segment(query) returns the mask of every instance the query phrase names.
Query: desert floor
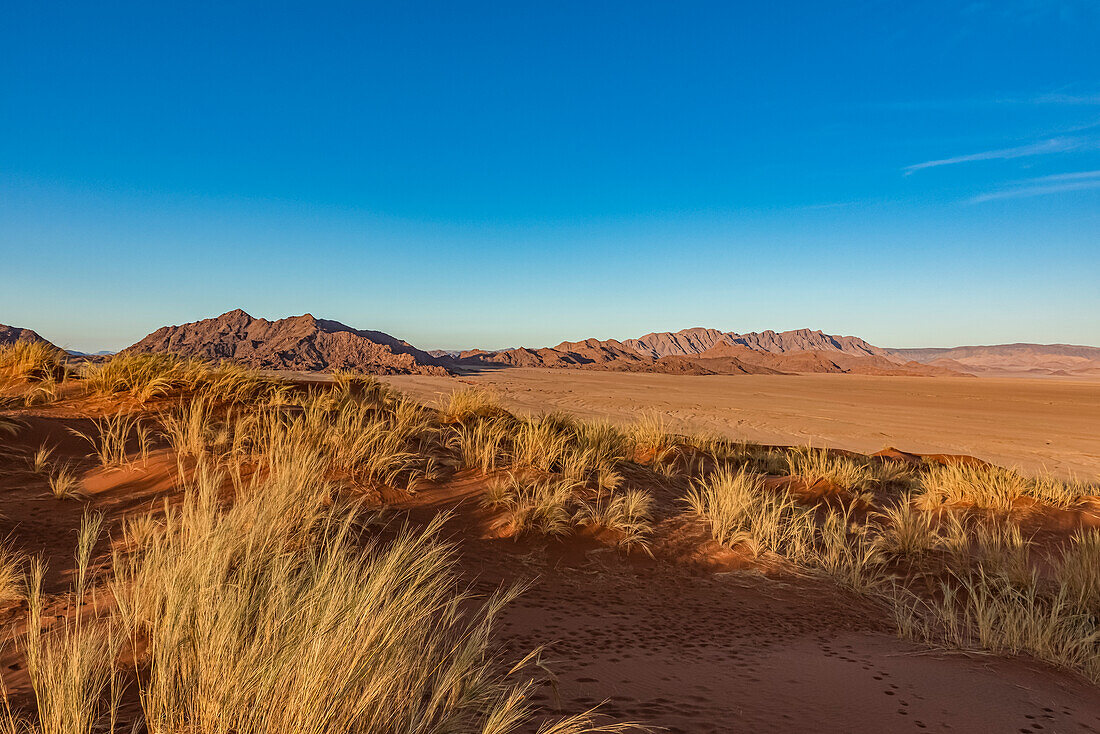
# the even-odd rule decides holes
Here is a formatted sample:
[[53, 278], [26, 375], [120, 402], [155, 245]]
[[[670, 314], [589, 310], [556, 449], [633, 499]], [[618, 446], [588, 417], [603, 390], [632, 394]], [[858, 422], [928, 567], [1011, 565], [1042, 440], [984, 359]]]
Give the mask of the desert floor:
[[888, 446], [919, 453], [962, 453], [1029, 472], [1046, 472], [1088, 480], [1100, 479], [1100, 381], [1015, 378], [931, 378], [842, 375], [786, 375], [696, 376], [513, 368], [467, 374], [459, 378], [400, 376], [384, 378], [397, 387], [424, 401], [470, 384], [497, 392], [506, 408], [523, 413], [566, 411], [584, 417], [628, 423], [647, 411], [660, 413], [672, 430], [710, 431], [737, 439], [770, 444], [806, 444], [870, 453]]
[[[888, 609], [872, 596], [860, 596], [818, 575], [770, 565], [702, 565], [694, 562], [696, 521], [686, 516], [680, 491], [659, 482], [648, 487], [656, 502], [655, 557], [622, 554], [588, 536], [553, 540], [502, 536], [500, 517], [479, 502], [490, 484], [502, 478], [465, 468], [437, 484], [408, 493], [394, 489], [378, 494], [377, 507], [416, 527], [447, 511], [446, 538], [456, 544], [458, 571], [470, 588], [484, 595], [518, 584], [526, 591], [502, 612], [492, 637], [504, 660], [515, 661], [540, 645], [553, 682], [538, 690], [532, 701], [544, 715], [577, 715], [600, 703], [607, 722], [639, 721], [672, 734], [812, 731], [825, 733], [914, 731], [1100, 732], [1100, 690], [1077, 675], [1034, 660], [929, 647], [898, 638]], [[519, 411], [565, 410], [627, 422], [644, 409], [666, 412], [674, 424], [709, 429], [760, 441], [843, 445], [874, 450], [888, 443], [911, 450], [972, 452], [1029, 466], [1094, 468], [1098, 462], [1087, 440], [1099, 424], [1097, 385], [1053, 381], [959, 380], [833, 376], [712, 378], [517, 369], [452, 378], [388, 378], [403, 390], [428, 400], [468, 384], [492, 389]], [[103, 512], [107, 528], [92, 567], [107, 568], [113, 561], [113, 539], [124, 538], [126, 521], [181, 501], [180, 457], [166, 440], [156, 439], [149, 456], [119, 468], [101, 466], [75, 431], [92, 432], [93, 420], [138, 408], [150, 423], [179, 404], [180, 395], [166, 396], [143, 406], [124, 396], [87, 396], [74, 387], [72, 396], [47, 405], [9, 411], [22, 428], [0, 445], [0, 493], [4, 498], [0, 534], [13, 551], [46, 559], [46, 592], [61, 605], [73, 574], [73, 544], [85, 513]], [[81, 495], [66, 500], [52, 496], [46, 472], [30, 471], [36, 450], [52, 446], [51, 461], [78, 471]], [[30, 684], [18, 645], [0, 648], [0, 671], [20, 710], [31, 710]], [[1091, 502], [1057, 533], [1100, 527], [1100, 516]], [[0, 604], [0, 624], [13, 631], [28, 611], [23, 603]], [[139, 718], [135, 688], [122, 707], [125, 722]], [[376, 498], [358, 485], [342, 490], [371, 507]]]

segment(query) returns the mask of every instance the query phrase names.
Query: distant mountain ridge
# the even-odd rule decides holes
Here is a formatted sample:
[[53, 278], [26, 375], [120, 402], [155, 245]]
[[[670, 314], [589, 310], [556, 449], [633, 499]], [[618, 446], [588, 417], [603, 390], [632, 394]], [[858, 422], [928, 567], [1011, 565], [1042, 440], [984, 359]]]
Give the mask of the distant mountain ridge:
[[[122, 352], [165, 352], [214, 360], [229, 359], [259, 369], [317, 371], [343, 369], [376, 374], [444, 374], [470, 367], [539, 367], [703, 375], [734, 374], [848, 373], [880, 375], [1100, 376], [1100, 347], [1060, 344], [1010, 344], [945, 348], [885, 349], [856, 336], [840, 336], [809, 329], [741, 333], [698, 327], [672, 332], [654, 332], [632, 339], [589, 339], [562, 342], [554, 347], [425, 352], [385, 332], [355, 329], [337, 321], [316, 318], [310, 314], [270, 321], [237, 309], [217, 317], [158, 329]], [[0, 325], [0, 346], [24, 340], [47, 341], [30, 329]], [[98, 355], [78, 355], [91, 360], [103, 358]]]
[[212, 359], [229, 359], [253, 368], [306, 371], [328, 371], [344, 369], [376, 374], [449, 374], [439, 359], [383, 332], [354, 329], [336, 321], [315, 318], [309, 314], [272, 321], [253, 317], [238, 308], [217, 317], [175, 326], [161, 327], [121, 353], [168, 352], [182, 356]]
[[995, 345], [977, 345], [943, 348], [892, 349], [892, 353], [903, 359], [909, 359], [925, 364], [943, 366], [973, 374], [986, 375], [1058, 375], [1081, 376], [1100, 375], [1100, 347], [1063, 344], [1048, 344], [1014, 343]]
[[945, 366], [920, 364], [892, 354], [857, 337], [828, 335], [819, 330], [804, 329], [781, 332], [767, 331], [741, 334], [700, 327], [675, 332], [660, 332], [622, 341], [590, 339], [576, 342], [563, 342], [555, 347], [506, 349], [494, 352], [471, 350], [460, 353], [455, 360], [458, 364], [590, 369], [698, 374], [781, 374], [806, 372], [917, 375], [959, 374]]
[[627, 339], [623, 344], [641, 353], [657, 358], [676, 355], [686, 356], [702, 354], [720, 344], [745, 347], [754, 351], [778, 354], [803, 351], [838, 352], [859, 356], [875, 356], [893, 360], [897, 359], [887, 350], [877, 347], [858, 337], [829, 335], [819, 330], [802, 329], [779, 332], [769, 330], [742, 334], [698, 327], [674, 332], [651, 333], [636, 339]]

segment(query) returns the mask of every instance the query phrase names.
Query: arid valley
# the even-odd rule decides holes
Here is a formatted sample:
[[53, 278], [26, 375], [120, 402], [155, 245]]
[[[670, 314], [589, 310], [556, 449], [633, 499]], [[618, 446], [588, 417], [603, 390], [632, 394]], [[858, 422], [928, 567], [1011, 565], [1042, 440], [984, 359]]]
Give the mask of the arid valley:
[[1096, 0], [651, 1], [63, 2], [4, 2], [0, 48], [0, 734], [1100, 734], [1100, 2]]
[[[518, 732], [675, 731], [1100, 731], [1100, 488], [1100, 389], [1090, 348], [1045, 345], [977, 350], [998, 374], [917, 363], [858, 339], [805, 331], [736, 336], [699, 328], [620, 342], [588, 339], [540, 349], [430, 354], [392, 336], [306, 315], [271, 322], [238, 312], [158, 330], [116, 355], [72, 355], [25, 328], [1, 327], [0, 489], [5, 497], [0, 558], [0, 614], [13, 632], [0, 662], [13, 732], [59, 716], [161, 730], [210, 706], [235, 728], [291, 730], [323, 704], [326, 726], [389, 730], [395, 721], [416, 722], [413, 731], [514, 731]], [[450, 698], [423, 712], [414, 702], [442, 691]], [[396, 697], [377, 681], [415, 692]]]
[[[561, 410], [586, 419], [604, 419], [625, 426], [648, 412], [659, 414], [677, 431], [713, 433], [732, 439], [766, 444], [809, 445], [873, 453], [889, 446], [920, 453], [969, 454], [1003, 466], [1014, 466], [1030, 473], [1053, 473], [1066, 477], [1100, 477], [1100, 379], [909, 377], [806, 374], [802, 375], [682, 376], [649, 374], [513, 369], [483, 371], [459, 376], [458, 382], [497, 394], [508, 409], [527, 414]], [[392, 376], [385, 381], [419, 399], [433, 400], [454, 390], [454, 380], [419, 376]]]

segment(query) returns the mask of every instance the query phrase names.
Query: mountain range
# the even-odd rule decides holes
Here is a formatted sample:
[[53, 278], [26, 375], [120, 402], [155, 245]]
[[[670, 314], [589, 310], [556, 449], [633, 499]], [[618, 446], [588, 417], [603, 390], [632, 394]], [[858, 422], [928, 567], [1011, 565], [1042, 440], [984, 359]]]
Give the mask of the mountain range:
[[[878, 347], [858, 337], [832, 335], [809, 329], [739, 333], [699, 327], [673, 332], [656, 332], [625, 340], [591, 338], [550, 347], [427, 352], [384, 332], [356, 329], [336, 321], [317, 318], [309, 314], [270, 321], [237, 309], [213, 318], [160, 328], [126, 349], [122, 353], [170, 352], [181, 356], [232, 360], [257, 369], [320, 371], [343, 369], [376, 374], [449, 374], [477, 368], [533, 367], [702, 375], [735, 374], [844, 373], [883, 375], [942, 376], [949, 375], [1100, 376], [1100, 348], [1060, 344], [1017, 344], [945, 348], [893, 349]], [[0, 325], [0, 346], [22, 339], [45, 340], [32, 330]]]
[[518, 348], [489, 352], [482, 350], [464, 351], [450, 358], [458, 365], [489, 365], [657, 372], [688, 374], [777, 374], [810, 372], [915, 375], [953, 374], [955, 370], [904, 359], [857, 337], [831, 335], [807, 329], [779, 332], [769, 331], [741, 334], [704, 328], [694, 328], [675, 332], [652, 333], [626, 341], [590, 339], [537, 349]]
[[162, 327], [126, 349], [122, 353], [166, 352], [183, 356], [216, 360], [227, 359], [258, 369], [309, 371], [328, 371], [343, 369], [375, 374], [448, 374], [448, 370], [434, 357], [403, 341], [382, 332], [354, 329], [339, 322], [316, 318], [309, 314], [272, 321], [253, 317], [238, 308], [218, 317], [175, 326]]

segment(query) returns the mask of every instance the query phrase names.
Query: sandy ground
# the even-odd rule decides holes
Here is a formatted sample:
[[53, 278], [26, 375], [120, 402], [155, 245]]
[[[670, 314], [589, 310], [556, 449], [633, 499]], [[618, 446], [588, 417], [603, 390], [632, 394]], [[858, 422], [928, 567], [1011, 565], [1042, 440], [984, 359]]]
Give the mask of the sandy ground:
[[468, 374], [459, 378], [400, 376], [383, 378], [415, 397], [429, 401], [469, 384], [495, 391], [509, 409], [523, 413], [566, 411], [585, 417], [628, 423], [647, 411], [661, 413], [672, 429], [714, 432], [738, 439], [774, 444], [808, 444], [870, 453], [888, 446], [919, 453], [964, 453], [1033, 473], [1046, 472], [1092, 481], [1100, 478], [1100, 381], [1017, 378], [929, 378], [841, 375], [792, 375], [696, 376], [512, 368]]
[[[722, 734], [730, 732], [870, 733], [903, 731], [1100, 732], [1100, 690], [1079, 677], [1028, 659], [940, 650], [903, 641], [894, 634], [888, 609], [872, 597], [859, 597], [823, 579], [800, 573], [761, 573], [759, 569], [713, 573], [678, 561], [623, 557], [610, 548], [576, 538], [557, 541], [499, 538], [491, 514], [477, 500], [491, 480], [474, 472], [461, 472], [439, 486], [400, 497], [388, 507], [418, 526], [445, 509], [454, 512], [443, 534], [455, 544], [460, 573], [473, 591], [486, 595], [519, 583], [526, 591], [502, 612], [492, 636], [505, 661], [515, 661], [540, 645], [552, 679], [532, 696], [542, 716], [578, 714], [600, 703], [608, 722], [640, 721], [670, 734]], [[99, 467], [73, 429], [91, 431], [91, 418], [122, 407], [84, 398], [77, 403], [21, 410], [22, 430], [0, 446], [0, 496], [4, 497], [0, 534], [10, 548], [47, 560], [46, 592], [57, 596], [72, 583], [74, 541], [85, 511], [105, 514], [106, 529], [97, 556], [105, 565], [110, 557], [110, 538], [121, 538], [123, 520], [180, 499], [177, 458], [165, 447], [123, 469]], [[490, 377], [527, 380], [535, 392], [515, 397], [567, 409], [570, 398], [595, 402], [600, 389], [614, 406], [616, 384], [640, 391], [633, 401], [664, 409], [690, 405], [682, 391], [699, 390], [711, 378], [516, 371]], [[46, 476], [26, 470], [32, 453], [43, 444], [55, 447], [54, 459], [78, 468], [85, 499], [55, 499], [48, 490]], [[18, 705], [31, 706], [30, 682], [17, 645], [0, 648], [0, 673]], [[454, 378], [405, 385], [425, 398], [460, 385]], [[26, 617], [23, 604], [0, 604], [0, 624], [12, 631]], [[652, 488], [662, 512], [682, 512], [682, 505], [671, 488]], [[881, 383], [900, 391], [941, 382], [901, 378]], [[137, 717], [138, 702], [133, 696], [123, 699], [124, 722]], [[566, 378], [572, 375], [589, 384], [579, 396]], [[171, 407], [176, 398], [165, 398], [161, 405], [146, 406], [151, 414]], [[818, 385], [816, 400], [837, 396]], [[975, 380], [959, 388], [974, 390]], [[536, 734], [530, 725], [519, 733]]]

